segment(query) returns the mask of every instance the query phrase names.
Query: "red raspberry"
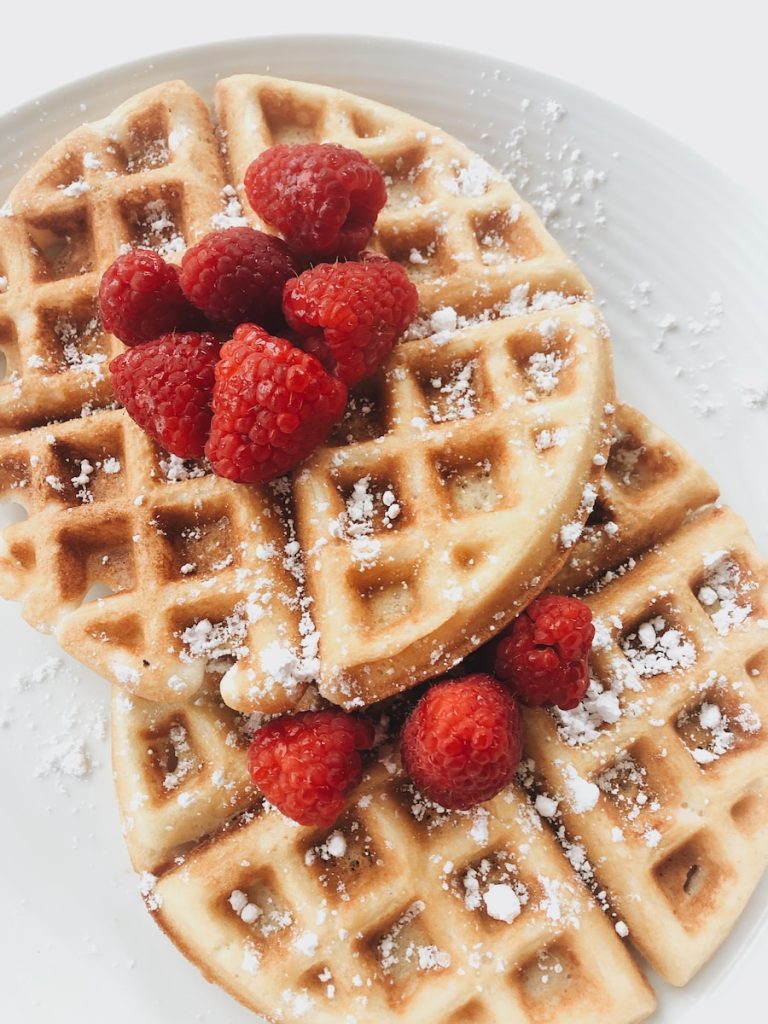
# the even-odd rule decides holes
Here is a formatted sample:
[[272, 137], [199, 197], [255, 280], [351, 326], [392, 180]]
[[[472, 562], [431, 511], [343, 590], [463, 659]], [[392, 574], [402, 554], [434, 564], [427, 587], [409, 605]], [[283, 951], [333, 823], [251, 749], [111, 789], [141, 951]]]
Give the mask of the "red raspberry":
[[234, 227], [209, 233], [198, 243], [186, 251], [183, 257], [180, 276], [181, 286], [186, 297], [211, 320], [234, 328], [240, 323], [254, 321], [268, 328], [276, 328], [280, 325], [282, 289], [287, 280], [298, 275], [299, 263], [283, 240], [248, 227]]
[[162, 335], [175, 330], [184, 331], [202, 326], [200, 313], [186, 300], [180, 285], [178, 267], [166, 263], [160, 255], [151, 250], [138, 248], [119, 256], [102, 275], [99, 291], [99, 308], [103, 328], [129, 346], [157, 339]]
[[134, 421], [168, 451], [182, 458], [202, 457], [210, 426], [214, 370], [219, 354], [219, 342], [209, 333], [170, 334], [122, 353], [110, 362], [112, 386], [116, 396]]
[[224, 344], [216, 371], [213, 399], [214, 414], [206, 453], [216, 473], [233, 480], [250, 483], [270, 480], [296, 466], [322, 442], [332, 426], [343, 414], [347, 396], [346, 386], [328, 373], [314, 357], [296, 348], [283, 338], [271, 336], [259, 326], [244, 324], [237, 328], [232, 339]]
[[245, 175], [245, 191], [251, 206], [265, 222], [278, 230], [292, 247], [306, 256], [318, 259], [353, 258], [364, 249], [370, 239], [376, 219], [387, 198], [386, 186], [379, 170], [360, 153], [337, 144], [278, 144], [264, 151], [250, 164]]
[[538, 598], [502, 633], [496, 647], [494, 671], [498, 678], [509, 684], [520, 699], [529, 705], [556, 705], [565, 710], [574, 709], [582, 699], [589, 684], [588, 657], [595, 631], [590, 608], [578, 598], [548, 594]]
[[249, 749], [248, 764], [251, 777], [267, 799], [284, 814], [302, 825], [331, 827], [342, 811], [347, 793], [358, 785], [362, 777], [362, 765], [359, 751], [373, 747], [375, 731], [370, 722], [337, 710], [325, 710], [317, 712], [303, 712], [273, 719], [256, 732]]
[[322, 345], [326, 348], [325, 365], [335, 364], [335, 373], [350, 386], [374, 372], [388, 356], [397, 340], [415, 317], [418, 307], [418, 292], [400, 265], [384, 258], [359, 263], [321, 264], [285, 284], [283, 307], [288, 324], [299, 336], [301, 343], [321, 357]]
[[487, 674], [473, 674], [454, 680], [445, 680], [431, 687], [419, 701], [404, 726], [401, 739], [403, 764], [406, 771], [425, 796], [446, 808], [466, 809], [490, 798], [511, 781], [520, 761], [522, 750], [522, 722], [519, 707], [507, 689]]

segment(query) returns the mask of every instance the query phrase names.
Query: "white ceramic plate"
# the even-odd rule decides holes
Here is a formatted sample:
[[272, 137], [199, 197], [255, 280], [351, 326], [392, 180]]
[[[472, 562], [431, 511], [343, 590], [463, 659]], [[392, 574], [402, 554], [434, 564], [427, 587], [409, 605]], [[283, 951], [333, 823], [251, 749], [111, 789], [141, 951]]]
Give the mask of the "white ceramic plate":
[[[764, 447], [768, 438], [768, 352], [762, 297], [768, 273], [768, 214], [699, 157], [639, 119], [564, 82], [477, 55], [393, 40], [295, 36], [218, 44], [161, 56], [74, 83], [0, 119], [0, 193], [3, 197], [36, 155], [81, 121], [102, 116], [131, 94], [152, 84], [179, 76], [209, 97], [215, 77], [241, 72], [260, 72], [331, 84], [401, 107], [448, 130], [512, 175], [521, 191], [549, 214], [549, 227], [566, 247], [574, 251], [602, 300], [613, 331], [620, 392], [683, 442], [717, 476], [725, 496], [748, 520], [764, 551], [768, 526]], [[200, 977], [154, 927], [139, 898], [120, 835], [108, 764], [106, 686], [22, 622], [15, 605], [0, 606], [0, 632], [6, 669], [0, 705], [0, 776], [3, 788], [5, 838], [0, 847], [2, 1001], [6, 1019], [36, 1024], [80, 1024], [109, 1017], [111, 1024], [202, 1022], [253, 1024], [254, 1017]], [[768, 939], [768, 884], [762, 885], [725, 946], [694, 982], [680, 992], [654, 980], [660, 1005], [654, 1024], [719, 1024], [725, 1014], [749, 1013], [763, 996]]]

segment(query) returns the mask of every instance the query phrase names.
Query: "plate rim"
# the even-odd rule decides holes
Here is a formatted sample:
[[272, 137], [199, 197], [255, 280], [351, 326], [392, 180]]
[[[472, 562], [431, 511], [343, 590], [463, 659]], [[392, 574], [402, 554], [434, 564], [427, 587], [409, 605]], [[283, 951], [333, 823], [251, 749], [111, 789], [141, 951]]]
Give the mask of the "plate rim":
[[[721, 186], [732, 190], [736, 197], [757, 207], [755, 213], [764, 217], [768, 227], [768, 204], [745, 185], [731, 177], [697, 150], [648, 118], [629, 109], [600, 93], [574, 83], [567, 79], [517, 62], [495, 57], [482, 51], [412, 38], [384, 35], [375, 37], [352, 33], [278, 33], [261, 36], [233, 37], [156, 52], [92, 72], [34, 96], [20, 105], [0, 113], [0, 128], [4, 133], [33, 115], [49, 98], [65, 104], [77, 102], [75, 96], [90, 88], [97, 90], [100, 84], [109, 82], [114, 76], [142, 77], [169, 62], [194, 58], [216, 49], [244, 51], [250, 46], [287, 45], [299, 46], [321, 41], [323, 45], [339, 45], [359, 48], [406, 47], [412, 50], [425, 50], [447, 57], [487, 61], [507, 72], [535, 78], [553, 90], [565, 88], [578, 96], [579, 100], [604, 105], [613, 112], [642, 126], [643, 130], [660, 138], [666, 148], [674, 147], [683, 158], [697, 162], [720, 181]], [[5, 147], [0, 144], [0, 156]]]

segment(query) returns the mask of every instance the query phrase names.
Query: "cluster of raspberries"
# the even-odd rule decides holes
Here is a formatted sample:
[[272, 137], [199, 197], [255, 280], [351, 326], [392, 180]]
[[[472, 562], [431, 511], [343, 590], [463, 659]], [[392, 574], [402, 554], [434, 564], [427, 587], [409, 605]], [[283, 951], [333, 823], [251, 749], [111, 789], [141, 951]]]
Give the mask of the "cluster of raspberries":
[[[492, 797], [512, 781], [522, 756], [522, 717], [519, 703], [573, 709], [584, 696], [589, 682], [588, 657], [595, 634], [589, 607], [576, 598], [548, 594], [537, 599], [494, 641], [475, 656], [486, 671], [433, 683], [410, 712], [401, 731], [401, 750], [404, 769], [425, 796], [445, 808], [467, 809]], [[363, 764], [360, 753], [374, 746], [375, 730], [366, 718], [334, 709], [275, 717], [255, 734], [249, 752], [250, 776], [271, 803], [300, 824], [330, 828], [344, 808], [347, 795], [362, 780]]]
[[418, 310], [418, 293], [399, 264], [365, 250], [388, 194], [380, 171], [360, 153], [335, 144], [275, 145], [250, 164], [244, 181], [247, 199], [264, 223], [282, 234], [281, 238], [246, 226], [213, 231], [185, 252], [180, 267], [165, 262], [155, 251], [138, 248], [121, 255], [102, 275], [98, 300], [103, 327], [129, 347], [109, 364], [115, 395], [136, 423], [168, 451], [184, 459], [207, 456], [216, 474], [243, 483], [265, 482], [290, 470], [317, 448], [343, 414], [349, 388], [379, 368]]

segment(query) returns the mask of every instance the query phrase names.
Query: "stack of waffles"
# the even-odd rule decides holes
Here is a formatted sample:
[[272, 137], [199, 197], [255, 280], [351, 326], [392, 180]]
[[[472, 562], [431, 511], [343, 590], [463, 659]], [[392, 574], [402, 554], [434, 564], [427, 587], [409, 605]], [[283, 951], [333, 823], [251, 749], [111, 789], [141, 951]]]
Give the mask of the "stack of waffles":
[[[508, 183], [455, 139], [399, 111], [328, 88], [241, 75], [216, 86], [217, 128], [201, 98], [180, 82], [158, 86], [62, 140], [20, 181], [0, 219], [0, 340], [8, 369], [0, 390], [0, 490], [21, 512], [1, 535], [0, 586], [35, 627], [54, 631], [64, 647], [115, 684], [112, 752], [127, 844], [149, 909], [174, 942], [210, 978], [270, 1021], [630, 1024], [650, 1015], [655, 1000], [626, 940], [665, 978], [683, 985], [712, 954], [739, 916], [768, 859], [766, 715], [766, 570], [737, 515], [716, 505], [717, 486], [678, 446], [629, 406], [615, 406], [608, 336], [587, 282]], [[261, 222], [238, 200], [245, 167], [275, 142], [329, 141], [359, 149], [383, 171], [390, 191], [373, 247], [403, 264], [420, 291], [420, 316], [380, 373], [353, 392], [343, 422], [293, 476], [259, 488], [230, 483], [160, 450], [113, 402], [105, 363], [121, 344], [101, 331], [95, 308], [100, 274], [125, 245], [145, 245], [174, 260], [213, 227]], [[401, 771], [396, 727], [423, 682], [451, 669], [502, 628], [545, 588], [584, 596], [598, 625], [589, 691], [575, 712], [526, 710], [524, 759], [517, 782], [473, 811], [448, 812], [424, 800]], [[299, 828], [265, 803], [248, 778], [245, 750], [261, 715], [330, 704], [365, 709], [379, 723], [377, 752], [333, 829]]]
[[[0, 301], [9, 374], [1, 395], [0, 488], [29, 515], [6, 530], [1, 560], [3, 594], [19, 600], [28, 622], [55, 632], [63, 647], [107, 678], [149, 699], [190, 698], [203, 684], [206, 660], [226, 645], [238, 658], [221, 685], [228, 704], [242, 711], [293, 708], [311, 679], [333, 703], [371, 702], [443, 670], [509, 620], [554, 576], [591, 507], [610, 433], [613, 387], [607, 335], [585, 281], [508, 184], [463, 147], [405, 115], [328, 90], [265, 79], [235, 78], [218, 85], [220, 147], [206, 106], [181, 83], [158, 87], [63, 140], [15, 189], [0, 227], [6, 289]], [[276, 141], [323, 138], [354, 145], [381, 168], [389, 183], [390, 203], [379, 217], [376, 248], [413, 269], [422, 300], [419, 324], [379, 377], [352, 397], [345, 421], [291, 482], [259, 489], [237, 486], [161, 452], [111, 402], [105, 362], [120, 343], [100, 333], [95, 307], [99, 275], [126, 244], [153, 246], [166, 256], [177, 256], [214, 226], [244, 220], [235, 190], [250, 159]], [[95, 586], [110, 588], [109, 600], [86, 601]], [[387, 492], [400, 510], [395, 519], [381, 500]]]

